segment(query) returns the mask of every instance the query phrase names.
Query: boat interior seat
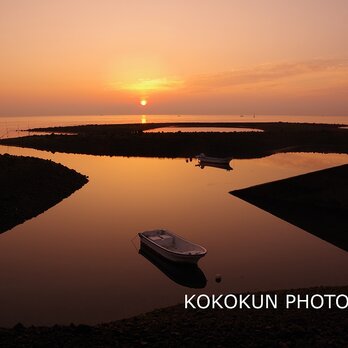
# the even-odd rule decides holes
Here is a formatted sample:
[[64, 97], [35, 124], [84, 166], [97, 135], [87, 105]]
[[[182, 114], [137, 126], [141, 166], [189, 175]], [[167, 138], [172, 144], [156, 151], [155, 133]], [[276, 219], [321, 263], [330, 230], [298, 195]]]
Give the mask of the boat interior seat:
[[156, 242], [157, 244], [166, 247], [164, 246], [169, 246], [173, 244], [174, 238], [172, 236], [166, 235], [161, 235], [158, 241], [157, 239]]
[[154, 241], [158, 241], [162, 240], [162, 237], [158, 235], [153, 235], [155, 236], [149, 236], [149, 240], [150, 239]]
[[162, 237], [160, 238], [165, 239], [173, 239], [173, 237], [169, 235], [164, 234], [160, 236]]

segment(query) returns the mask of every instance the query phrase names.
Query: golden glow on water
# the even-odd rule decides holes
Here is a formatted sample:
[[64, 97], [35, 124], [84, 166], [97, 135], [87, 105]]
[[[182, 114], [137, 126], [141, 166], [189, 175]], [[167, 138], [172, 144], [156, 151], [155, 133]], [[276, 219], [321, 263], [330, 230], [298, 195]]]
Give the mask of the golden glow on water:
[[147, 122], [147, 120], [146, 115], [142, 115], [141, 118], [141, 122], [142, 124], [146, 124]]
[[[348, 162], [348, 155], [298, 154], [280, 154], [258, 159], [231, 161], [232, 171], [227, 171], [211, 167], [199, 168], [196, 161], [188, 162], [182, 159], [131, 158], [54, 153], [1, 146], [0, 152], [52, 159], [89, 176], [90, 181], [83, 188], [44, 213], [18, 226], [0, 236], [0, 273], [3, 281], [1, 291], [2, 304], [0, 316], [0, 326], [12, 326], [19, 321], [25, 324], [48, 324], [77, 322], [94, 323], [109, 321], [168, 305], [181, 302], [184, 294], [234, 292], [344, 284], [348, 282], [347, 253], [312, 235], [230, 195], [229, 191], [291, 176]], [[208, 248], [208, 255], [198, 263], [208, 280], [205, 290], [189, 289], [175, 283], [136, 251], [131, 241], [138, 231], [160, 227], [169, 229]], [[216, 284], [214, 278], [216, 273], [222, 274], [223, 282]], [[162, 296], [153, 296], [160, 288]]]
[[146, 129], [145, 133], [157, 133], [161, 132], [165, 133], [186, 132], [194, 132], [192, 133], [201, 132], [263, 132], [263, 130], [254, 128], [245, 128], [239, 127], [241, 128], [227, 127], [192, 127], [176, 126], [178, 127], [171, 126], [167, 126], [169, 127], [164, 127], [147, 130]]

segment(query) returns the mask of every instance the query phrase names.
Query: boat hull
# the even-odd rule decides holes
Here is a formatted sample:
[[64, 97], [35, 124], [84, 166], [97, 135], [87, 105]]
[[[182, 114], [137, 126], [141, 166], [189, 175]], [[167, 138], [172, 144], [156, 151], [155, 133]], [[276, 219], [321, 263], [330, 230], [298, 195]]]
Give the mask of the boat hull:
[[213, 163], [209, 162], [199, 161], [199, 164], [196, 166], [198, 166], [202, 169], [204, 169], [206, 167], [210, 167], [214, 168], [223, 169], [229, 171], [233, 169], [229, 164], [230, 163]]
[[171, 232], [164, 230], [155, 230], [151, 231], [147, 231], [139, 233], [140, 241], [142, 246], [145, 246], [153, 251], [159, 255], [165, 258], [170, 261], [181, 263], [188, 263], [195, 264], [207, 253], [206, 249], [199, 245], [188, 241], [181, 237]]
[[184, 254], [182, 253], [169, 250], [158, 245], [145, 236], [140, 233], [139, 234], [140, 240], [142, 245], [150, 249], [168, 260], [179, 263], [183, 263], [196, 264], [204, 255], [205, 257], [206, 252], [198, 254]]
[[220, 164], [226, 164], [228, 165], [232, 159], [231, 157], [219, 158], [221, 157], [209, 157], [202, 154], [195, 157], [202, 163]]

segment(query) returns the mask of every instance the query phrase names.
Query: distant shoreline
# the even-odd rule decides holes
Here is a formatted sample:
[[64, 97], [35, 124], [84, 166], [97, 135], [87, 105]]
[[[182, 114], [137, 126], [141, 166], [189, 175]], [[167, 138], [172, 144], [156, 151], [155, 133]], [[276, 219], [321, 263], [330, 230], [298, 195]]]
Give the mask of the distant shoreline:
[[[219, 156], [231, 156], [235, 158], [254, 158], [267, 156], [280, 152], [312, 152], [335, 153], [348, 153], [348, 131], [340, 127], [345, 125], [327, 124], [293, 123], [273, 122], [266, 123], [248, 122], [217, 122], [211, 123], [201, 122], [183, 123], [186, 127], [207, 127], [207, 132], [197, 133], [178, 132], [174, 133], [145, 133], [144, 130], [174, 126], [182, 126], [182, 123], [171, 123], [96, 125], [39, 128], [31, 129], [31, 131], [53, 133], [49, 135], [36, 135], [17, 138], [1, 139], [0, 144], [14, 146], [25, 147], [54, 152], [76, 153], [83, 154], [117, 156], [164, 157], [173, 157], [189, 158], [203, 152], [208, 155]], [[260, 129], [264, 132], [222, 133], [209, 132], [209, 127], [224, 127]], [[58, 132], [67, 133], [73, 133], [76, 135], [57, 135]]]

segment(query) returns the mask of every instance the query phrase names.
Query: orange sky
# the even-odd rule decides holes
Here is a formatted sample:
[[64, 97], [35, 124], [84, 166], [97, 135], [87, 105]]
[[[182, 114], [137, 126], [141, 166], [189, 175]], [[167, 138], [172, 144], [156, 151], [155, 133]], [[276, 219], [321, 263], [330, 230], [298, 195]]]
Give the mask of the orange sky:
[[[303, 1], [267, 0], [177, 0], [173, 1], [153, 0], [63, 0], [57, 1], [35, 0], [0, 0], [0, 40], [1, 44], [0, 67], [0, 115], [97, 114], [136, 114], [143, 113], [176, 114], [189, 113], [212, 114], [289, 114], [348, 115], [348, 2], [344, 0], [309, 0]], [[146, 106], [139, 105], [142, 97], [149, 102]]]

